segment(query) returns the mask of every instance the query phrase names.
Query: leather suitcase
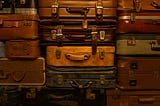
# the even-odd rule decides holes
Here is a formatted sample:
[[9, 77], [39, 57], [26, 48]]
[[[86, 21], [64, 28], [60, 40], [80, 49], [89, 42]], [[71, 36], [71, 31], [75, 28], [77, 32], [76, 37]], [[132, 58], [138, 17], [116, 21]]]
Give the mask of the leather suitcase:
[[160, 50], [159, 41], [160, 39], [159, 34], [145, 34], [135, 33], [131, 33], [129, 34], [117, 34], [116, 39], [117, 43], [116, 41], [116, 54], [121, 55], [151, 55], [155, 56], [156, 55], [160, 55]]
[[3, 57], [7, 56], [5, 54], [6, 49], [5, 48], [5, 42], [1, 41], [0, 41], [0, 58]]
[[8, 40], [10, 41], [6, 41], [6, 57], [9, 58], [23, 58], [34, 59], [40, 57], [40, 51], [39, 44], [39, 40]]
[[118, 72], [117, 78], [118, 82], [118, 84], [117, 86], [121, 89], [126, 90], [130, 89], [128, 90], [151, 90], [160, 89], [160, 83], [159, 85], [160, 79], [160, 69], [159, 65], [160, 59], [159, 57], [134, 57], [120, 56], [117, 58]]
[[68, 68], [63, 68], [51, 67], [51, 66], [47, 68], [47, 77], [46, 86], [49, 87], [57, 88], [62, 89], [68, 89], [66, 88], [75, 89], [85, 89], [89, 88], [96, 89], [113, 88], [115, 88], [116, 82], [116, 67], [91, 67], [93, 68], [85, 67], [80, 67], [72, 68], [74, 67]]
[[14, 14], [12, 13], [16, 13], [20, 14], [18, 13], [23, 14], [37, 14], [37, 10], [38, 2], [37, 0], [1, 0], [0, 3], [0, 14], [3, 13], [9, 13], [7, 14], [11, 13]]
[[[93, 55], [92, 52], [92, 47], [88, 46], [65, 46], [61, 47], [53, 46], [48, 46], [47, 48], [46, 59], [47, 65], [56, 66], [114, 66], [114, 59], [115, 47], [113, 46], [98, 46], [96, 52], [97, 53]], [[98, 60], [98, 64], [97, 62]]]
[[160, 11], [142, 11], [137, 13], [132, 11], [123, 10], [118, 12], [118, 16], [117, 31], [115, 32], [120, 33], [128, 33], [132, 32], [137, 33], [160, 33], [160, 25], [159, 27], [160, 22], [159, 19], [160, 21]]
[[18, 59], [12, 59], [4, 58], [0, 58], [0, 85], [5, 85], [12, 86], [10, 85], [27, 86], [41, 86], [45, 84], [45, 62], [44, 58], [40, 57], [39, 58], [30, 60]]
[[70, 22], [70, 23], [77, 22], [81, 22], [86, 28], [87, 23], [89, 22], [93, 23], [97, 22], [98, 23], [111, 24], [115, 24], [116, 23], [117, 11], [116, 13], [117, 4], [117, 0], [55, 0], [51, 1], [47, 0], [39, 0], [39, 14], [41, 19], [50, 19], [50, 21], [61, 23]]
[[107, 106], [159, 106], [160, 104], [160, 91], [156, 91], [152, 90], [148, 91], [128, 91], [112, 90], [107, 90], [106, 93], [107, 97], [106, 102], [107, 100], [106, 105]]
[[116, 29], [116, 26], [107, 25], [99, 26], [89, 25], [88, 29], [85, 32], [81, 27], [81, 25], [63, 25], [53, 26], [45, 25], [41, 25], [40, 28], [40, 33], [41, 41], [45, 42], [49, 42], [62, 43], [64, 43], [60, 45], [67, 44], [77, 43], [81, 44], [90, 43], [92, 42], [93, 36], [95, 36], [98, 43], [114, 42], [114, 37]]
[[0, 14], [0, 40], [6, 40], [23, 39], [34, 39], [38, 38], [38, 22], [39, 18], [38, 15], [20, 14]]

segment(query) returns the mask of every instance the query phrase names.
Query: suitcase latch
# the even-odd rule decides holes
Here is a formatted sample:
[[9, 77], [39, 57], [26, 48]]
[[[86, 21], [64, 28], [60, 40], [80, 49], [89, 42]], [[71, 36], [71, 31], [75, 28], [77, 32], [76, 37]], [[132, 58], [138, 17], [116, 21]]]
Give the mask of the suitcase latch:
[[58, 46], [62, 46], [63, 44], [63, 37], [62, 30], [62, 26], [60, 26], [62, 25], [58, 26], [57, 30], [56, 39]]
[[61, 51], [62, 50], [58, 49], [56, 51], [56, 59], [60, 59], [61, 57]]
[[84, 9], [84, 19], [82, 23], [82, 28], [83, 30], [87, 30], [88, 28], [88, 27], [87, 14], [89, 9], [87, 7], [85, 11]]
[[105, 75], [101, 75], [99, 76], [100, 80], [100, 84], [103, 85], [105, 84]]
[[59, 7], [58, 2], [59, 1], [55, 0], [53, 4], [51, 6], [51, 11], [52, 15], [54, 18], [58, 17], [58, 5]]
[[20, 0], [20, 4], [26, 4], [26, 0]]
[[57, 75], [57, 83], [58, 85], [62, 85], [63, 83], [63, 76], [61, 75]]
[[128, 40], [127, 41], [127, 45], [130, 46], [135, 46], [136, 45], [136, 41], [134, 37], [132, 37]]
[[136, 12], [140, 12], [140, 11], [142, 7], [142, 5], [141, 0], [133, 0], [133, 4], [134, 8], [136, 11]]
[[92, 37], [92, 55], [95, 55], [97, 51], [97, 38], [98, 40], [97, 35], [96, 27], [95, 25], [92, 29], [92, 33], [91, 31]]
[[100, 31], [99, 34], [100, 32], [99, 37], [100, 40], [105, 40], [105, 38], [106, 32], [104, 31]]
[[104, 50], [103, 49], [99, 49], [99, 56], [102, 61], [104, 58]]
[[103, 20], [103, 5], [102, 0], [98, 0], [96, 4], [96, 12], [95, 10], [96, 14], [96, 21], [98, 22]]

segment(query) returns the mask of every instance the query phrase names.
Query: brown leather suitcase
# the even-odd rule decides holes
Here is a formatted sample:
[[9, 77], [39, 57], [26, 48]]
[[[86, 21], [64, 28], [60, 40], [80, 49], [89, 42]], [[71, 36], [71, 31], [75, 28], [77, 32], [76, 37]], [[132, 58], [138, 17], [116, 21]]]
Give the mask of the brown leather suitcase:
[[46, 57], [47, 65], [56, 66], [114, 66], [114, 59], [115, 47], [113, 46], [97, 46], [96, 54], [93, 55], [92, 52], [92, 47], [90, 46], [64, 46], [60, 47], [54, 46], [48, 46], [47, 49]]
[[159, 18], [160, 14], [160, 11], [144, 11], [136, 13], [136, 12], [121, 10], [123, 11], [119, 11], [118, 16], [117, 33], [128, 33], [132, 32], [141, 33], [160, 33], [160, 24], [159, 26], [160, 22], [160, 16]]
[[39, 19], [38, 15], [22, 14], [0, 14], [0, 40], [5, 40], [22, 39], [33, 39], [38, 38], [38, 23]]
[[98, 43], [114, 42], [114, 38], [116, 29], [116, 26], [109, 26], [105, 25], [101, 26], [96, 25], [89, 25], [88, 29], [85, 32], [81, 27], [81, 25], [60, 25], [54, 26], [44, 25], [40, 25], [40, 33], [41, 41], [49, 41], [57, 43], [61, 43], [65, 44], [70, 43], [68, 44], [76, 43], [83, 44], [87, 43], [91, 43], [92, 42], [92, 38], [96, 33], [96, 39]]
[[106, 90], [107, 99], [106, 100], [106, 106], [159, 106], [160, 104], [160, 91], [156, 91], [152, 90], [148, 91], [149, 90], [145, 91], [121, 91], [117, 89], [118, 90]]
[[41, 19], [51, 19], [51, 21], [56, 22], [63, 22], [61, 23], [69, 22], [73, 23], [74, 22], [81, 22], [85, 27], [88, 22], [96, 23], [94, 22], [102, 22], [106, 24], [114, 23], [115, 25], [117, 13], [116, 10], [117, 4], [117, 0], [51, 0], [53, 1], [47, 0], [39, 0], [39, 14]]
[[118, 71], [117, 78], [118, 82], [117, 87], [124, 90], [153, 90], [160, 89], [160, 83], [159, 85], [160, 79], [160, 66], [159, 61], [160, 63], [160, 58], [158, 57], [139, 57], [119, 56], [117, 59]]
[[38, 57], [40, 58], [30, 60], [18, 59], [12, 59], [4, 58], [0, 58], [0, 85], [5, 85], [12, 86], [10, 85], [27, 86], [41, 86], [45, 84], [45, 61], [43, 57]]
[[9, 58], [26, 58], [30, 59], [28, 58], [32, 59], [40, 57], [40, 53], [39, 42], [38, 40], [8, 40], [10, 41], [6, 41], [6, 57]]

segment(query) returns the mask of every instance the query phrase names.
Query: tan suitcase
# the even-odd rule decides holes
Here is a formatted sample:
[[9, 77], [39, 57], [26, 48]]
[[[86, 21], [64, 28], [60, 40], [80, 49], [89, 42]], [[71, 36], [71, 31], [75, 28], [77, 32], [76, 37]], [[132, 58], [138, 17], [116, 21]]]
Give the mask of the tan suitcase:
[[92, 47], [90, 46], [65, 46], [61, 47], [53, 46], [48, 46], [47, 49], [47, 55], [46, 57], [47, 65], [56, 66], [114, 66], [114, 59], [115, 47], [113, 46], [97, 46], [97, 50], [95, 55], [92, 55]]

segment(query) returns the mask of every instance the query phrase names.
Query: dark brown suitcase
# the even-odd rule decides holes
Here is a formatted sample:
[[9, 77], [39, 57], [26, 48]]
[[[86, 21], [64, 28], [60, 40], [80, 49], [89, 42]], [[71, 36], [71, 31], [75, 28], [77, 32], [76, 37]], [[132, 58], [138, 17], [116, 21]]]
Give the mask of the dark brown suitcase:
[[118, 76], [117, 74], [118, 85], [117, 85], [120, 89], [127, 90], [150, 90], [160, 89], [160, 66], [159, 61], [160, 63], [160, 58], [158, 57], [130, 57], [120, 56], [117, 58], [118, 66]]
[[51, 1], [47, 0], [39, 0], [39, 14], [41, 19], [53, 19], [50, 21], [59, 22], [63, 22], [61, 23], [68, 22], [72, 23], [75, 22], [80, 22], [85, 25], [89, 22], [95, 23], [96, 22], [102, 22], [106, 24], [114, 23], [115, 25], [117, 12], [116, 13], [117, 1], [115, 0], [55, 0]]
[[22, 14], [0, 14], [0, 40], [5, 40], [22, 39], [33, 39], [38, 38], [38, 23], [39, 19], [38, 15]]
[[40, 53], [39, 42], [38, 40], [9, 40], [11, 41], [6, 41], [6, 57], [9, 58], [23, 58], [34, 59], [40, 57]]
[[106, 100], [106, 106], [159, 106], [160, 104], [160, 91], [156, 91], [152, 90], [148, 91], [149, 90], [145, 91], [121, 91], [117, 89], [118, 90], [106, 90], [107, 99]]

